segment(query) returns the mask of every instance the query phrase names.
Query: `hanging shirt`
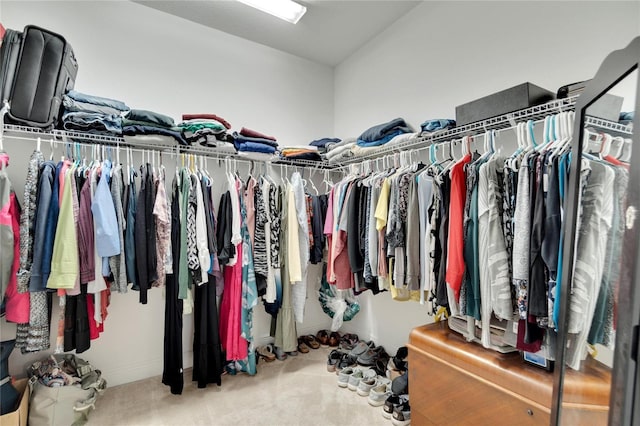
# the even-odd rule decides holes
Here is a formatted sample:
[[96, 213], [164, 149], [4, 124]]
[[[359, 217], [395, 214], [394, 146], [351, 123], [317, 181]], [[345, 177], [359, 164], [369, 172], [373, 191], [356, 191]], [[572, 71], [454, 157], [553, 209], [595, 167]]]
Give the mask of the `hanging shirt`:
[[32, 292], [44, 290], [46, 285], [42, 278], [42, 268], [48, 212], [51, 201], [56, 164], [50, 161], [46, 161], [40, 168], [40, 174], [38, 186], [38, 196], [33, 248], [33, 261], [31, 269], [31, 276], [29, 286], [29, 290]]
[[206, 221], [204, 205], [204, 199], [202, 193], [202, 189], [200, 180], [196, 178], [196, 239], [199, 263], [201, 274], [200, 282], [203, 284], [208, 282], [208, 273], [211, 261], [208, 246]]
[[157, 193], [153, 210], [153, 214], [155, 218], [156, 226], [157, 250], [157, 273], [158, 277], [157, 286], [164, 286], [166, 282], [167, 266], [171, 266], [172, 260], [170, 255], [171, 251], [171, 223], [170, 210], [166, 193], [165, 180], [164, 172], [161, 173], [158, 179], [157, 189]]
[[109, 258], [109, 265], [113, 275], [112, 290], [121, 293], [127, 293], [127, 285], [125, 255], [125, 243], [124, 239], [125, 217], [122, 200], [124, 188], [123, 184], [122, 167], [120, 164], [116, 164], [113, 169], [111, 179], [111, 195], [116, 217], [120, 248], [118, 254]]
[[454, 291], [455, 300], [459, 302], [460, 294], [460, 290], [465, 268], [463, 252], [464, 240], [463, 228], [464, 210], [466, 198], [466, 180], [464, 168], [471, 160], [471, 154], [466, 154], [463, 158], [454, 165], [450, 173], [451, 183], [449, 213], [448, 246], [446, 276], [446, 282]]
[[517, 300], [517, 306], [520, 319], [527, 320], [527, 291], [529, 275], [529, 268], [531, 229], [531, 209], [528, 155], [525, 155], [522, 159], [520, 168], [518, 172], [518, 182], [516, 204], [514, 215], [514, 230], [513, 253], [512, 259], [513, 263], [513, 285], [515, 289]]
[[431, 290], [431, 273], [429, 272], [432, 268], [432, 264], [430, 256], [431, 236], [431, 225], [429, 219], [428, 213], [432, 200], [432, 178], [425, 171], [420, 174], [418, 178], [418, 201], [419, 209], [420, 231], [420, 300], [421, 305], [425, 303], [425, 294]]
[[61, 202], [52, 255], [51, 268], [51, 273], [47, 282], [47, 288], [64, 289], [70, 289], [74, 287], [76, 281], [79, 277], [78, 250], [78, 240], [76, 232], [76, 223], [74, 219], [73, 208], [73, 202], [72, 185], [71, 180], [73, 175], [73, 171], [68, 170], [65, 174], [65, 182], [63, 196]]
[[22, 211], [20, 219], [20, 268], [18, 272], [18, 292], [23, 293], [29, 290], [29, 284], [33, 259], [33, 253], [34, 249], [33, 245], [37, 204], [38, 174], [41, 166], [44, 161], [43, 154], [36, 149], [32, 154], [28, 165], [24, 191]]
[[111, 167], [110, 162], [105, 161], [102, 167], [102, 171], [100, 179], [96, 189], [92, 204], [92, 211], [96, 228], [96, 245], [99, 256], [104, 257], [114, 256], [120, 253], [120, 240], [119, 229], [114, 205], [109, 186]]

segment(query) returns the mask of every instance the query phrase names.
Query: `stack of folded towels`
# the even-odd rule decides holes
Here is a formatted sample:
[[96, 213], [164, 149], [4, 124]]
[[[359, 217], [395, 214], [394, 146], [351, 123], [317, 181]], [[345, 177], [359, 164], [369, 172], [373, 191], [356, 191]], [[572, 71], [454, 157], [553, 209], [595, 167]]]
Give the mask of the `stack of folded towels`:
[[318, 147], [314, 146], [288, 146], [281, 149], [281, 159], [298, 160], [317, 161], [321, 161], [322, 159], [318, 151]]
[[236, 150], [233, 142], [233, 138], [226, 132], [232, 127], [225, 119], [214, 114], [183, 114], [182, 121], [178, 126], [183, 129], [183, 135], [190, 144], [197, 144], [211, 148], [216, 151], [224, 153], [235, 154]]
[[278, 148], [278, 144], [275, 137], [266, 135], [256, 131], [243, 127], [240, 132], [234, 132], [233, 136], [235, 147], [240, 154], [241, 155], [256, 157], [252, 154], [262, 154], [271, 158], [276, 152]]
[[64, 130], [88, 132], [88, 133], [109, 135], [110, 136], [122, 134], [122, 114], [129, 111], [129, 107], [121, 101], [85, 94], [73, 90], [63, 95], [63, 105], [62, 126]]
[[122, 132], [126, 141], [162, 144], [175, 144], [176, 140], [181, 145], [189, 145], [182, 133], [183, 129], [175, 125], [173, 118], [167, 116], [162, 114], [150, 111], [137, 109], [131, 109], [124, 117], [122, 121]]

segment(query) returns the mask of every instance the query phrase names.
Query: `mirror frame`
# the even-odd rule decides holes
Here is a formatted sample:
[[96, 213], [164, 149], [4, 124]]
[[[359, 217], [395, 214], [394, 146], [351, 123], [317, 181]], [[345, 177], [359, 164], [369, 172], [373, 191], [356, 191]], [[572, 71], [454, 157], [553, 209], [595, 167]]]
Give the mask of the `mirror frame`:
[[[634, 401], [639, 397], [636, 393], [640, 385], [636, 379], [639, 373], [637, 361], [638, 343], [637, 333], [640, 322], [640, 289], [637, 289], [640, 278], [640, 254], [637, 249], [640, 238], [640, 179], [640, 149], [633, 149], [630, 164], [626, 214], [627, 219], [622, 258], [618, 299], [618, 315], [611, 392], [609, 407], [609, 425], [622, 425], [637, 424], [639, 414], [634, 414], [640, 407], [634, 407]], [[640, 66], [640, 37], [635, 37], [627, 47], [609, 54], [577, 100], [575, 111], [573, 153], [581, 153], [583, 148], [584, 126], [587, 108]], [[551, 424], [561, 425], [562, 411], [562, 392], [566, 370], [565, 359], [566, 352], [570, 287], [573, 277], [573, 267], [567, 267], [562, 270], [561, 305], [556, 350], [556, 363], [551, 412]], [[580, 180], [580, 163], [575, 155], [570, 167], [567, 197], [564, 204], [566, 219], [563, 224], [562, 232], [565, 243], [563, 250], [563, 257], [566, 265], [573, 265], [577, 227]], [[639, 146], [640, 135], [637, 128], [640, 124], [637, 115], [640, 111], [640, 72], [636, 86], [635, 113], [636, 117], [631, 146]]]

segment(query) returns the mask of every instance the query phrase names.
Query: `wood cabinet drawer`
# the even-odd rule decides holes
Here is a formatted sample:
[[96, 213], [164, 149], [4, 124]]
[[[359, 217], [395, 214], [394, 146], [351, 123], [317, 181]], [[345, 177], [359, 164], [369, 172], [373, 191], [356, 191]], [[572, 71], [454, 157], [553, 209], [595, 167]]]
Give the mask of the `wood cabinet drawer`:
[[549, 409], [496, 386], [492, 383], [428, 354], [409, 346], [409, 387], [413, 424], [418, 425], [478, 425], [482, 424], [501, 425], [540, 425], [549, 424], [550, 416]]

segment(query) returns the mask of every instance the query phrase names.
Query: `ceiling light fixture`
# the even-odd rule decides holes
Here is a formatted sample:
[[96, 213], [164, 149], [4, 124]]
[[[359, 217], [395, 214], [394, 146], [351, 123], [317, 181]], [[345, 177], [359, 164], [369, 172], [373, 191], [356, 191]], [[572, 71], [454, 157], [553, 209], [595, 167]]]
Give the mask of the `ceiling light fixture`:
[[255, 8], [289, 22], [295, 24], [299, 21], [306, 12], [307, 8], [302, 5], [290, 0], [237, 0], [240, 2]]

